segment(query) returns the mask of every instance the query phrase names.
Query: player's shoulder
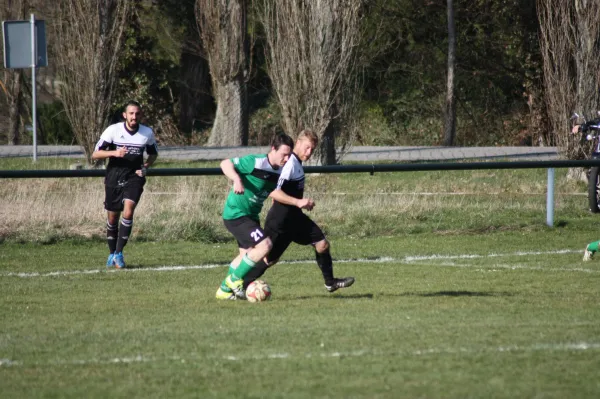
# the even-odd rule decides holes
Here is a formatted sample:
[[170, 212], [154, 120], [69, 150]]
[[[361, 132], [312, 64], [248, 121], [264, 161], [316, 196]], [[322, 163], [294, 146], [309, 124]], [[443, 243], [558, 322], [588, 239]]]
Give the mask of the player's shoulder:
[[262, 161], [262, 160], [267, 158], [267, 154], [246, 154], [248, 155], [239, 156], [231, 158], [234, 164], [239, 163], [243, 161], [248, 162], [253, 162]]
[[123, 128], [124, 130], [124, 122], [119, 122], [109, 125], [104, 131], [104, 133], [111, 134], [118, 132], [120, 132]]
[[153, 129], [146, 125], [140, 124], [139, 123], [138, 133], [148, 137], [152, 137], [154, 134]]

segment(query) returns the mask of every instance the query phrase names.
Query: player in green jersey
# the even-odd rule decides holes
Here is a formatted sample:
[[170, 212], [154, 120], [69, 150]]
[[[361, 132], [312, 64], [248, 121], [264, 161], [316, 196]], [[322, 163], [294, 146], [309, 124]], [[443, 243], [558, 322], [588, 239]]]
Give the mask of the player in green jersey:
[[268, 154], [256, 155], [249, 155], [242, 157], [223, 160], [220, 165], [224, 175], [234, 183], [226, 200], [223, 213], [224, 225], [231, 232], [238, 242], [239, 254], [231, 263], [227, 276], [223, 281], [216, 294], [216, 299], [235, 299], [244, 297], [243, 284], [243, 278], [254, 265], [268, 254], [272, 247], [271, 240], [260, 226], [259, 217], [264, 201], [270, 196], [285, 204], [296, 206], [301, 209], [312, 209], [314, 203], [309, 199], [300, 199], [289, 196], [279, 189], [276, 190], [282, 167], [288, 160], [294, 144], [292, 138], [285, 134], [277, 134], [271, 142], [271, 148]]

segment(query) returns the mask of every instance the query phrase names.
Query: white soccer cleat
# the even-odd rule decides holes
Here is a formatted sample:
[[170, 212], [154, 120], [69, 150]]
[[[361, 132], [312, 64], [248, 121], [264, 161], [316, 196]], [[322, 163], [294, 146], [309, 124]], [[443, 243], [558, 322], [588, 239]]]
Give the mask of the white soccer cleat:
[[593, 259], [594, 254], [592, 251], [588, 250], [588, 246], [587, 245], [584, 251], [583, 261], [589, 261]]

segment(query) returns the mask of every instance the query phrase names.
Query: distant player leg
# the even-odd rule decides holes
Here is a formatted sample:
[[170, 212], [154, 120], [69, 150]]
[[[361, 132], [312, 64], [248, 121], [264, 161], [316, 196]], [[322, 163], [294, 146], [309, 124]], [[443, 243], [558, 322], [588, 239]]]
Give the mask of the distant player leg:
[[114, 254], [116, 251], [118, 233], [119, 213], [115, 212], [108, 211], [107, 214], [106, 232], [107, 242], [109, 250], [109, 254], [106, 265], [108, 267], [114, 266]]
[[115, 265], [119, 268], [123, 268], [126, 266], [124, 261], [123, 250], [129, 239], [131, 234], [133, 223], [133, 217], [136, 203], [130, 200], [126, 199], [124, 202], [124, 209], [122, 214], [121, 223], [118, 236], [117, 243], [115, 251]]

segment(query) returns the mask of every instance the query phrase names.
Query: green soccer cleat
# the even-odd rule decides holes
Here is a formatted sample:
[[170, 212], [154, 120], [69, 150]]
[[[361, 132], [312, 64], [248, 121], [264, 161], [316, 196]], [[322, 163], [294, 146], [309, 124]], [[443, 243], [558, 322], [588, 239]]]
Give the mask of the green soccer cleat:
[[243, 288], [243, 279], [240, 279], [234, 282], [231, 278], [232, 276], [231, 274], [226, 277], [225, 282], [225, 283], [229, 289], [230, 288], [235, 296], [240, 299], [246, 299], [245, 292]]
[[219, 300], [236, 300], [236, 296], [232, 293], [234, 292], [227, 292], [223, 290], [219, 287], [219, 288], [216, 293], [215, 297]]

